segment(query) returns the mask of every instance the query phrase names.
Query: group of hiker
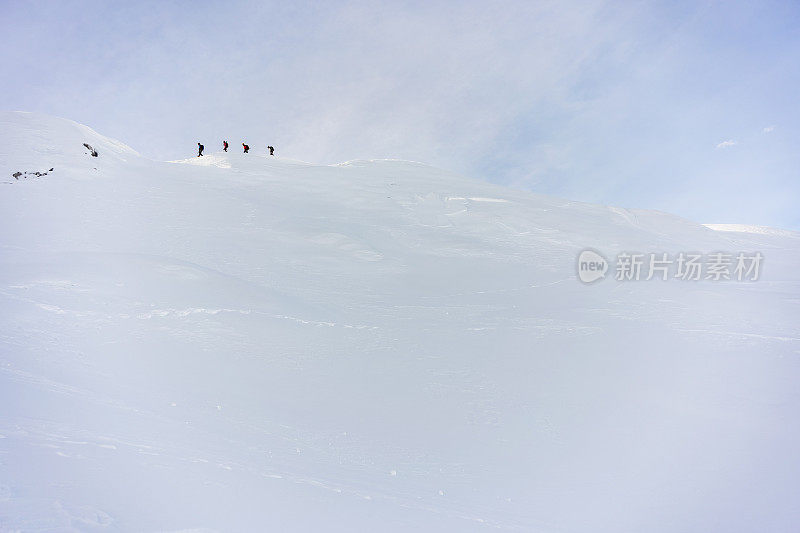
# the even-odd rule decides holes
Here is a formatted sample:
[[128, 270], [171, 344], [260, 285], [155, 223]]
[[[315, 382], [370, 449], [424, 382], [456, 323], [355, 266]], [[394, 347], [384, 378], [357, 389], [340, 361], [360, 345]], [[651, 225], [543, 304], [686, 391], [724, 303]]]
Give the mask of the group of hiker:
[[[198, 142], [198, 157], [203, 156], [204, 145]], [[249, 153], [250, 146], [245, 143], [242, 143], [243, 149], [243, 153]], [[225, 139], [223, 142], [223, 151], [227, 153], [229, 145]], [[267, 149], [269, 150], [269, 155], [274, 156], [274, 147], [268, 145]]]

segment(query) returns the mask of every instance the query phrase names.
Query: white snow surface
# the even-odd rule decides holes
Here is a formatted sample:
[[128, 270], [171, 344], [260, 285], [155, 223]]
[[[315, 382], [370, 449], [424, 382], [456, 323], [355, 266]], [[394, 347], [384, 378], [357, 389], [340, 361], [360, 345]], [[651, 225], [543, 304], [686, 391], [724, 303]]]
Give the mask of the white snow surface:
[[800, 232], [796, 232], [763, 226], [739, 224], [705, 224], [705, 226], [717, 231], [729, 232], [752, 233], [766, 235], [774, 235], [788, 237], [800, 238]]
[[[129, 148], [76, 123], [39, 114], [0, 113], [0, 432], [0, 531], [275, 531], [788, 532], [800, 525], [800, 246], [794, 232], [722, 232], [665, 213], [590, 205], [508, 189], [411, 162], [382, 160], [322, 166], [262, 155], [266, 146], [220, 153], [169, 163], [146, 160]], [[579, 283], [575, 257], [587, 247], [613, 258], [618, 252], [761, 252], [765, 258], [760, 281], [660, 281]], [[46, 176], [14, 179], [12, 173], [50, 170]], [[84, 141], [100, 153], [89, 157]]]

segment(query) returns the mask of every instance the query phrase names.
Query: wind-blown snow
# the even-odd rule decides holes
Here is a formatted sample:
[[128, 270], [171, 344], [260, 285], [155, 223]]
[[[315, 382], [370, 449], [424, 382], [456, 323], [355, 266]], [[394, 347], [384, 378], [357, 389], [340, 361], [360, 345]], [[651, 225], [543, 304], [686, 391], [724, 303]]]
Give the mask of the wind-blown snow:
[[[668, 214], [590, 205], [506, 189], [407, 161], [356, 161], [324, 167], [259, 154], [265, 146], [167, 163], [145, 160], [130, 149], [73, 122], [34, 114], [0, 113], [0, 324], [0, 530], [185, 531], [542, 531], [567, 532], [792, 531], [800, 521], [800, 388], [800, 249], [794, 235], [718, 231]], [[758, 282], [620, 282], [610, 279], [588, 286], [576, 280], [575, 256], [587, 246], [612, 257], [619, 252], [762, 252], [764, 273]], [[47, 176], [13, 179], [12, 172], [51, 169]], [[100, 152], [96, 159], [86, 154], [84, 141]]]
[[800, 238], [800, 233], [787, 230], [783, 230], [769, 227], [739, 224], [705, 224], [705, 226], [717, 231], [730, 232], [752, 233], [766, 235], [774, 235], [784, 237], [789, 237]]

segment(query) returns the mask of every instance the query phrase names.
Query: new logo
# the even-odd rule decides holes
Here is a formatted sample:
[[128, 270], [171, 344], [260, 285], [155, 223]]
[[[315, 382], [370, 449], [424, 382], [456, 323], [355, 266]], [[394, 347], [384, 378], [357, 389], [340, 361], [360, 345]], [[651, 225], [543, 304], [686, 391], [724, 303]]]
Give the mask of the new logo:
[[581, 281], [588, 284], [604, 278], [609, 267], [609, 263], [604, 257], [594, 250], [586, 249], [579, 254], [577, 264], [578, 276]]

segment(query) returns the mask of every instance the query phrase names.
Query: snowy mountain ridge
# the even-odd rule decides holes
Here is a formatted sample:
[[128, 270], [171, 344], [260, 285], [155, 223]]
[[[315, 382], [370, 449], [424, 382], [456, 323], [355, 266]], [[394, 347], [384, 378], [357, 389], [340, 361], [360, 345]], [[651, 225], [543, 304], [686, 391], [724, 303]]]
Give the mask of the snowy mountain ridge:
[[[230, 149], [176, 162], [156, 162], [80, 124], [43, 115], [0, 112], [0, 210], [8, 221], [0, 229], [0, 429], [0, 530], [207, 531], [790, 531], [798, 519], [800, 429], [791, 423], [800, 404], [796, 383], [800, 373], [800, 252], [796, 232], [695, 223], [666, 213], [579, 203], [500, 187], [418, 163], [393, 160], [353, 161], [329, 167]], [[677, 279], [672, 263], [668, 280], [616, 281], [614, 259], [622, 254], [713, 254], [763, 254], [763, 266], [757, 281]], [[576, 257], [584, 249], [594, 249], [612, 264], [606, 278], [587, 285], [578, 281]], [[13, 172], [50, 170], [47, 176], [14, 179]]]

